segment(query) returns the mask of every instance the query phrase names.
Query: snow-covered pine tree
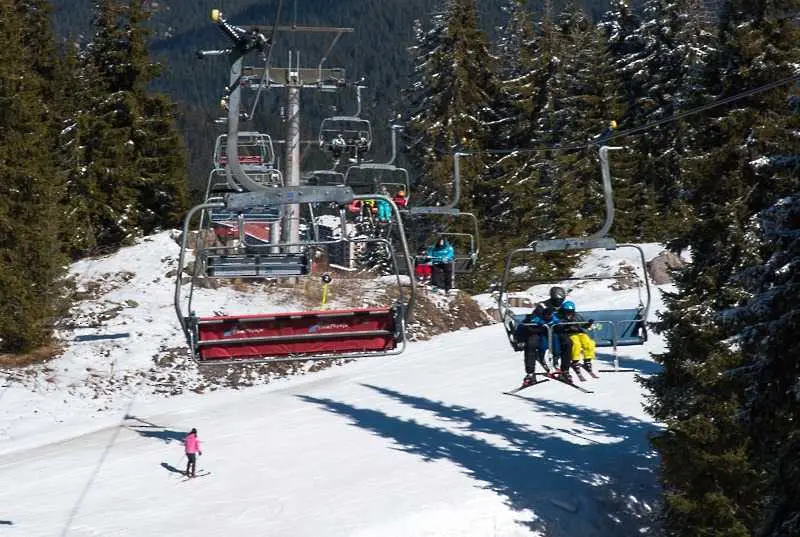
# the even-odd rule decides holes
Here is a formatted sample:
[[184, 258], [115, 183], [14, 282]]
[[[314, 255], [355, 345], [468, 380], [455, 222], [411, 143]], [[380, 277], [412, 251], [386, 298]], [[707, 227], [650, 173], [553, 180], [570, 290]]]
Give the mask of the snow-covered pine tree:
[[23, 352], [50, 342], [55, 319], [65, 304], [64, 268], [67, 263], [58, 239], [63, 222], [64, 179], [55, 156], [60, 103], [57, 98], [60, 68], [53, 34], [48, 21], [49, 10], [46, 2], [32, 0], [25, 2], [2, 0], [0, 4], [0, 18], [3, 22], [3, 31], [0, 35], [0, 174], [0, 260], [0, 352]]
[[137, 114], [133, 119], [131, 131], [131, 140], [134, 144], [136, 165], [139, 172], [136, 185], [138, 213], [136, 223], [143, 234], [148, 234], [158, 230], [176, 227], [180, 224], [188, 204], [188, 189], [186, 151], [183, 139], [178, 130], [174, 103], [165, 95], [148, 92], [149, 83], [160, 73], [160, 67], [151, 60], [148, 49], [149, 32], [146, 25], [151, 15], [139, 0], [127, 0], [127, 31], [129, 59], [132, 64], [142, 66], [136, 74], [134, 93], [138, 105]]
[[[408, 147], [408, 155], [414, 169], [420, 173], [420, 180], [415, 199], [421, 204], [438, 204], [450, 199], [453, 191], [453, 155], [455, 151], [477, 151], [486, 149], [491, 131], [489, 124], [495, 117], [493, 106], [498, 91], [494, 70], [495, 58], [489, 53], [487, 37], [479, 26], [475, 0], [447, 0], [433, 19], [432, 29], [426, 33], [419, 28], [415, 45], [410, 50], [414, 58], [414, 68], [410, 86], [405, 92], [410, 116], [407, 131], [411, 141]], [[485, 174], [487, 155], [475, 154], [461, 160], [461, 210], [477, 212], [480, 218], [491, 201], [475, 195], [476, 187]]]
[[736, 323], [740, 330], [741, 346], [745, 359], [744, 367], [730, 373], [741, 377], [745, 386], [745, 423], [752, 441], [755, 463], [766, 476], [758, 535], [764, 537], [780, 537], [800, 534], [800, 462], [797, 455], [800, 451], [800, 399], [798, 395], [800, 372], [800, 341], [797, 336], [800, 319], [800, 287], [797, 280], [800, 273], [800, 193], [780, 200], [753, 219], [752, 230], [748, 235], [753, 263], [739, 271], [736, 279], [748, 293], [747, 300], [735, 313]]
[[[611, 57], [610, 62], [610, 67], [617, 72], [630, 71], [630, 63], [641, 58], [643, 46], [639, 32], [641, 21], [632, 6], [630, 0], [611, 0], [609, 9], [603, 16], [598, 24], [599, 28], [605, 33]], [[634, 97], [637, 93], [636, 85], [634, 80], [628, 79], [623, 82], [623, 86], [629, 107], [634, 106]]]
[[[487, 234], [491, 235], [494, 248], [484, 248], [483, 260], [486, 268], [496, 271], [501, 270], [508, 250], [521, 247], [537, 237], [541, 238], [549, 232], [549, 191], [539, 178], [550, 169], [540, 153], [528, 151], [514, 152], [515, 147], [530, 148], [540, 144], [552, 143], [551, 132], [541, 133], [542, 114], [549, 97], [548, 86], [557, 61], [554, 46], [555, 41], [550, 2], [546, 2], [542, 22], [534, 26], [525, 0], [511, 0], [506, 9], [509, 19], [498, 42], [498, 53], [500, 60], [500, 104], [497, 108], [501, 119], [492, 125], [494, 147], [511, 152], [498, 154], [490, 166], [487, 180], [479, 184], [479, 195], [494, 201], [486, 206], [483, 224]], [[547, 266], [543, 265], [536, 270], [546, 270]]]
[[[599, 228], [605, 211], [603, 200], [601, 178], [596, 141], [612, 120], [624, 114], [624, 100], [616, 74], [610, 67], [610, 57], [601, 32], [592, 24], [585, 12], [570, 2], [559, 17], [558, 28], [561, 74], [553, 85], [553, 124], [556, 131], [562, 133], [562, 145], [587, 144], [589, 146], [575, 150], [561, 150], [555, 154], [558, 170], [552, 179], [553, 207], [552, 222], [558, 236], [580, 236]], [[619, 158], [614, 154], [615, 190], [619, 193], [617, 200], [628, 199], [619, 178]]]
[[[640, 46], [621, 64], [621, 72], [631, 92], [631, 105], [626, 120], [627, 126], [636, 126], [665, 119], [702, 102], [702, 92], [698, 92], [697, 80], [707, 59], [714, 49], [714, 37], [700, 14], [704, 8], [702, 0], [648, 0], [643, 7], [642, 24], [634, 32], [632, 41]], [[684, 122], [671, 121], [653, 127], [626, 141], [633, 150], [634, 159], [632, 175], [644, 195], [635, 204], [638, 215], [632, 235], [640, 240], [670, 240], [690, 225], [690, 212], [687, 202], [680, 161], [686, 150], [684, 140], [689, 134], [683, 132], [686, 127]]]
[[[739, 95], [740, 100], [692, 119], [696, 127], [691, 152], [683, 164], [691, 189], [690, 198], [697, 222], [680, 243], [692, 248], [693, 261], [677, 281], [679, 291], [667, 299], [669, 310], [663, 317], [659, 327], [665, 330], [669, 351], [657, 357], [664, 366], [663, 372], [643, 382], [651, 391], [649, 411], [668, 428], [653, 441], [661, 455], [665, 493], [664, 528], [667, 535], [754, 535], [762, 524], [769, 472], [762, 458], [752, 455], [763, 448], [745, 420], [743, 409], [751, 387], [745, 375], [736, 374], [750, 359], [737, 340], [742, 328], [733, 314], [754, 292], [737, 277], [762, 247], [750, 239], [752, 218], [800, 189], [800, 175], [791, 160], [800, 153], [798, 117], [786, 107], [788, 86], [747, 95], [749, 91], [798, 74], [800, 30], [791, 16], [800, 9], [798, 0], [770, 3], [729, 0], [721, 17], [721, 46], [712, 57], [706, 80], [707, 90], [721, 98]], [[777, 338], [759, 344], [782, 345], [759, 348], [759, 353], [784, 353], [786, 344]], [[772, 535], [790, 535], [774, 525]]]
[[100, 0], [95, 7], [96, 34], [87, 49], [80, 52], [79, 102], [67, 143], [74, 145], [74, 160], [69, 184], [75, 225], [72, 253], [77, 256], [99, 249], [113, 249], [157, 228], [175, 225], [187, 201], [187, 183], [185, 175], [185, 154], [176, 129], [170, 103], [164, 97], [147, 94], [147, 87], [158, 71], [148, 57], [145, 24], [146, 16], [139, 1]]

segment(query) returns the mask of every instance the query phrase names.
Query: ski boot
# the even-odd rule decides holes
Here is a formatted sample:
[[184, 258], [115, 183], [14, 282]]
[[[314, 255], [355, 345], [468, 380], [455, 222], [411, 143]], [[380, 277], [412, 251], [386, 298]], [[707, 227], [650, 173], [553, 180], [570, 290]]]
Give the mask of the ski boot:
[[525, 387], [530, 386], [536, 383], [536, 377], [535, 373], [528, 373], [524, 378], [522, 382], [522, 386]]
[[599, 376], [593, 371], [592, 362], [591, 360], [584, 360], [582, 366], [585, 371], [591, 376], [594, 378], [599, 378]]

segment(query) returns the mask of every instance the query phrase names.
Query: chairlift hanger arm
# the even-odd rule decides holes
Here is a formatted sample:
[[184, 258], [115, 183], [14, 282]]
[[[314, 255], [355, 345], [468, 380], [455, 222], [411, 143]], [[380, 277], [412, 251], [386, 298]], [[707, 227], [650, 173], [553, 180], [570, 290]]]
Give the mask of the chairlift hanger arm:
[[176, 284], [174, 292], [174, 305], [181, 327], [185, 334], [189, 335], [189, 329], [181, 307], [181, 290], [183, 282], [183, 272], [185, 260], [185, 254], [187, 249], [190, 232], [190, 226], [192, 218], [197, 212], [209, 209], [221, 209], [225, 208], [225, 202], [210, 202], [196, 206], [189, 210], [184, 220], [183, 230], [181, 238], [182, 243], [178, 261], [176, 280]]
[[211, 20], [216, 23], [226, 36], [233, 41], [235, 48], [239, 53], [244, 54], [253, 50], [257, 50], [264, 52], [271, 41], [267, 39], [261, 31], [259, 27], [250, 27], [246, 28], [233, 25], [226, 20], [218, 9], [214, 9], [211, 13]]

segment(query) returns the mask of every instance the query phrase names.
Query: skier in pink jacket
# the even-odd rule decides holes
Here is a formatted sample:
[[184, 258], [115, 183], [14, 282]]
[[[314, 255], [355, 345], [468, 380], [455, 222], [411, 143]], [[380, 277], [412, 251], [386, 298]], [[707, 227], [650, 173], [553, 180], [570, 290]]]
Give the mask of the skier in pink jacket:
[[185, 451], [187, 458], [186, 477], [195, 477], [196, 473], [196, 456], [202, 454], [196, 428], [193, 428], [184, 440]]

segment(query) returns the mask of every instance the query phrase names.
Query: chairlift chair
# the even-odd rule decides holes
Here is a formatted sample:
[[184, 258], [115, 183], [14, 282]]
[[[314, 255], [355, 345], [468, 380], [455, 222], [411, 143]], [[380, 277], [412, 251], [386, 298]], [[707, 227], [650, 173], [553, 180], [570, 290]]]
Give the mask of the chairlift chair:
[[379, 194], [382, 187], [391, 187], [395, 190], [389, 194], [393, 196], [397, 190], [404, 190], [408, 198], [410, 194], [410, 179], [408, 171], [404, 168], [398, 167], [391, 164], [379, 163], [362, 163], [348, 167], [345, 176], [345, 185], [349, 186], [357, 194]]
[[[268, 134], [256, 132], [239, 132], [237, 136], [237, 150], [240, 164], [245, 171], [265, 172], [275, 167], [275, 154], [271, 138]], [[214, 168], [224, 168], [228, 161], [227, 154], [227, 134], [221, 134], [216, 138], [213, 160]]]
[[[206, 229], [211, 228], [221, 243], [226, 245], [239, 239], [240, 218], [243, 232], [242, 241], [255, 244], [269, 243], [271, 226], [282, 217], [282, 208], [277, 206], [272, 208], [263, 207], [250, 209], [237, 213], [218, 208], [211, 208], [201, 213], [200, 229]], [[228, 178], [224, 169], [216, 168], [210, 172], [205, 195], [206, 202], [220, 201], [225, 194], [233, 192], [240, 192], [244, 190], [232, 178]], [[259, 178], [264, 175], [270, 175], [271, 171], [266, 173], [248, 174], [250, 178], [259, 182]], [[276, 181], [271, 186], [282, 186], [282, 182]]]
[[340, 186], [345, 184], [345, 175], [341, 172], [334, 170], [314, 170], [304, 174], [304, 183], [309, 186]]
[[[516, 350], [522, 350], [525, 346], [518, 336], [527, 314], [519, 314], [512, 310], [508, 303], [509, 289], [509, 279], [516, 266], [513, 260], [521, 254], [540, 254], [548, 252], [601, 249], [614, 250], [621, 248], [631, 248], [638, 251], [646, 297], [643, 303], [640, 296], [639, 305], [633, 308], [578, 311], [587, 319], [593, 319], [593, 329], [588, 333], [599, 347], [612, 347], [614, 354], [614, 369], [609, 371], [620, 372], [618, 361], [618, 347], [622, 346], [643, 345], [647, 340], [647, 322], [651, 301], [651, 293], [644, 252], [639, 246], [632, 244], [617, 244], [615, 240], [607, 235], [613, 221], [614, 208], [608, 163], [608, 150], [616, 148], [604, 146], [599, 149], [606, 211], [604, 224], [598, 232], [586, 237], [570, 238], [534, 241], [526, 247], [513, 250], [507, 256], [502, 280], [498, 290], [498, 308], [510, 345]], [[573, 278], [582, 280], [614, 278], [617, 276], [603, 276], [601, 277]], [[552, 340], [552, 329], [548, 327], [549, 336]], [[536, 283], [544, 283], [541, 279]]]
[[320, 148], [337, 158], [345, 152], [356, 158], [366, 153], [371, 149], [373, 137], [371, 125], [368, 120], [355, 116], [332, 116], [322, 120], [318, 138]]
[[[262, 313], [198, 315], [193, 309], [192, 300], [197, 275], [219, 279], [301, 277], [311, 273], [311, 253], [313, 249], [350, 240], [357, 242], [380, 242], [388, 249], [390, 259], [396, 257], [390, 240], [365, 237], [349, 239], [344, 236], [336, 240], [262, 246], [247, 245], [243, 240], [236, 248], [209, 247], [198, 240], [194, 276], [184, 291], [184, 268], [187, 255], [189, 232], [192, 220], [197, 213], [214, 209], [238, 214], [248, 210], [292, 204], [333, 203], [340, 207], [340, 217], [344, 223], [344, 207], [358, 197], [347, 187], [296, 187], [271, 189], [254, 193], [231, 193], [192, 208], [185, 218], [175, 287], [174, 306], [189, 345], [192, 358], [202, 365], [227, 365], [233, 363], [256, 363], [394, 355], [404, 351], [406, 344], [406, 325], [414, 305], [415, 285], [411, 280], [410, 291], [406, 294], [400, 280], [400, 273], [395, 263], [394, 272], [400, 296], [391, 306], [382, 307], [304, 311], [288, 313]], [[403, 251], [403, 259], [410, 258], [402, 221], [398, 218], [398, 233]], [[385, 198], [396, 211], [390, 199]]]
[[[478, 220], [473, 213], [463, 212], [456, 209], [443, 209], [437, 212], [437, 207], [424, 208], [416, 207], [412, 209], [411, 226], [414, 245], [417, 249], [420, 245], [428, 246], [434, 243], [440, 238], [446, 239], [453, 247], [455, 256], [453, 264], [453, 270], [455, 274], [463, 274], [472, 272], [476, 267], [479, 254], [479, 233]], [[427, 225], [423, 224], [424, 220], [428, 222]]]

